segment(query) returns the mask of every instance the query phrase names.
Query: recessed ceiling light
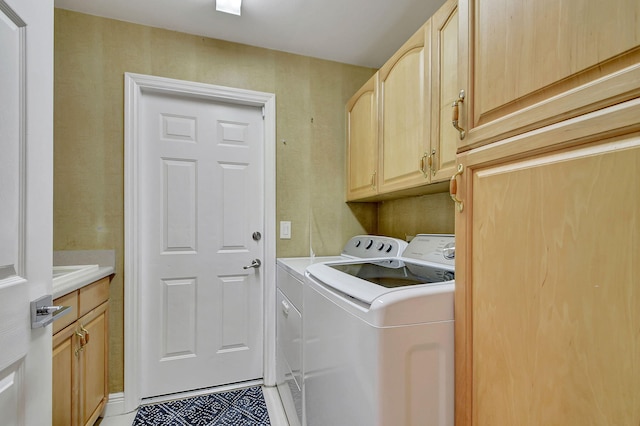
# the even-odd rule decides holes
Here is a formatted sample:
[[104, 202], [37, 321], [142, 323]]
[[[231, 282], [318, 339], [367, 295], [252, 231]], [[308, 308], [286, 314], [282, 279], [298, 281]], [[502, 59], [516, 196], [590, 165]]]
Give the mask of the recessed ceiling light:
[[241, 16], [241, 0], [216, 0], [216, 9], [217, 11], [236, 15]]

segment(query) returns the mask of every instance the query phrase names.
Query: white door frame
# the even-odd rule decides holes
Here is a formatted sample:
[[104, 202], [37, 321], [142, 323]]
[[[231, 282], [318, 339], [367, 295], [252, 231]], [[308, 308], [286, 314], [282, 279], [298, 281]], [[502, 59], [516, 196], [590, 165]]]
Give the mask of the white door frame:
[[141, 361], [139, 344], [141, 340], [140, 316], [140, 290], [138, 285], [140, 273], [138, 262], [141, 238], [139, 234], [140, 228], [136, 222], [140, 209], [138, 190], [140, 177], [138, 139], [140, 132], [139, 114], [140, 98], [144, 92], [172, 94], [227, 103], [262, 107], [264, 118], [264, 190], [265, 200], [264, 213], [264, 288], [263, 293], [264, 307], [263, 330], [264, 382], [265, 386], [275, 386], [275, 282], [276, 250], [275, 202], [276, 198], [275, 171], [276, 128], [275, 111], [275, 94], [226, 87], [194, 82], [137, 74], [125, 73], [125, 125], [124, 129], [125, 179], [124, 198], [125, 214], [124, 292], [125, 368], [124, 375], [125, 385], [122, 409], [112, 411], [130, 412], [138, 408], [141, 402], [139, 368]]

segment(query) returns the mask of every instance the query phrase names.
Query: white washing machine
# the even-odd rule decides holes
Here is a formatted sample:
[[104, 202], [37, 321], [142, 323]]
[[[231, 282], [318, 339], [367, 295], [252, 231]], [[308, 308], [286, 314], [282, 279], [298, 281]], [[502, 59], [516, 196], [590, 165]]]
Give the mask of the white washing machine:
[[350, 260], [367, 257], [380, 256], [378, 248], [382, 243], [385, 255], [397, 256], [406, 248], [407, 243], [401, 240], [392, 238], [375, 236], [357, 236], [350, 239], [340, 256], [310, 257], [278, 258], [276, 272], [277, 289], [276, 360], [276, 377], [277, 387], [288, 419], [291, 426], [303, 424], [302, 372], [303, 348], [302, 341], [303, 289], [304, 273], [306, 268], [314, 264], [325, 262]]
[[306, 271], [303, 298], [304, 314], [303, 323], [304, 409], [306, 426], [394, 426], [398, 425], [449, 426], [454, 425], [454, 319], [453, 315], [454, 269], [454, 235], [422, 235], [415, 237], [401, 255], [383, 258], [333, 261], [309, 266]]

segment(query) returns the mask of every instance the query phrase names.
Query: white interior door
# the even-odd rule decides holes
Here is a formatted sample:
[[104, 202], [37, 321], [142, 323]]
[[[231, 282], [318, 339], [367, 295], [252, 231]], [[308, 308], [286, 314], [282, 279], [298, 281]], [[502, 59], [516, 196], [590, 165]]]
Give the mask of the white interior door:
[[42, 425], [51, 423], [51, 327], [30, 330], [30, 301], [51, 292], [52, 234], [52, 101], [53, 3], [32, 0], [8, 1], [0, 0], [0, 301], [0, 424], [5, 425]]
[[142, 94], [139, 106], [139, 196], [141, 315], [141, 355], [142, 363], [141, 398], [261, 378], [263, 373], [263, 276], [260, 268], [243, 269], [255, 259], [263, 261], [263, 239], [251, 237], [254, 232], [264, 233], [264, 187], [263, 182], [264, 128], [261, 108], [149, 91]]

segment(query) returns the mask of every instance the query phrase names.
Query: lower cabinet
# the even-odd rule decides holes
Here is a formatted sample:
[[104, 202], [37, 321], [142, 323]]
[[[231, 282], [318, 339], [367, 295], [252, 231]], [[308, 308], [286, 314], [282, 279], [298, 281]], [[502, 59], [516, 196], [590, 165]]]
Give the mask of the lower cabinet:
[[278, 391], [290, 426], [298, 426], [304, 423], [302, 408], [303, 403], [302, 390], [302, 282], [279, 265], [277, 266], [276, 279], [278, 285], [276, 313], [277, 319], [276, 332], [277, 336], [276, 341], [277, 354], [276, 377]]
[[107, 277], [55, 300], [53, 304], [64, 304], [76, 307], [71, 314], [67, 314], [64, 323], [54, 326], [53, 345], [53, 426], [93, 425], [106, 405], [108, 395], [107, 384], [108, 318], [108, 294], [109, 278]]
[[526, 145], [572, 142], [575, 134], [594, 135], [606, 124], [612, 126], [620, 123], [620, 110], [629, 109], [628, 117], [638, 117], [638, 109], [629, 104], [601, 111], [605, 119], [593, 114], [590, 120], [573, 120], [543, 129], [545, 133], [532, 132], [507, 143], [487, 146], [458, 156], [464, 167], [458, 197], [464, 203], [462, 211], [456, 213], [456, 426], [522, 425], [640, 425], [640, 268], [638, 264], [640, 249], [640, 133], [587, 142], [578, 146], [500, 159]]

